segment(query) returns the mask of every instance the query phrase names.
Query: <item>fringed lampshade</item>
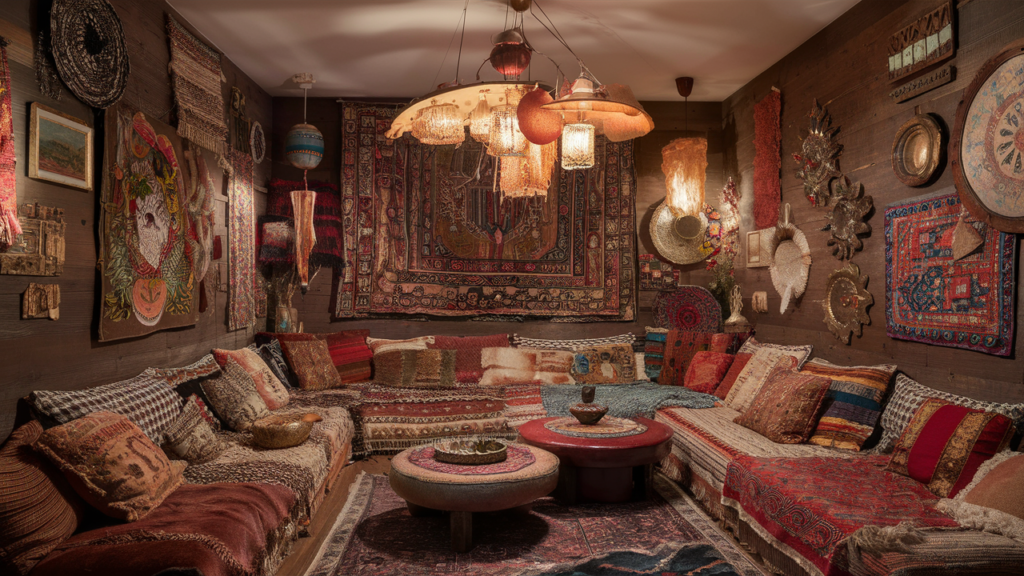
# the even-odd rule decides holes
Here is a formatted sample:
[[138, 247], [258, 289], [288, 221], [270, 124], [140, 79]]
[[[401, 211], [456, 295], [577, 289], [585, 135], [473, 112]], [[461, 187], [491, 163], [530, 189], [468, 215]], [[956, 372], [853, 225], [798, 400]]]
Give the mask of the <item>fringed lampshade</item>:
[[459, 113], [458, 107], [453, 104], [447, 103], [433, 104], [422, 110], [413, 122], [412, 133], [421, 143], [431, 145], [439, 145], [458, 144], [463, 142], [465, 138], [465, 131], [462, 117]]
[[490, 136], [488, 153], [494, 156], [521, 156], [525, 153], [527, 140], [519, 128], [517, 109], [522, 94], [515, 88], [508, 88], [506, 92], [506, 104], [492, 109]]
[[526, 181], [526, 174], [525, 165], [527, 158], [522, 156], [504, 156], [500, 158], [500, 178], [499, 182], [502, 195], [505, 198], [516, 198], [528, 195], [524, 186]]
[[675, 218], [698, 215], [703, 209], [705, 196], [705, 184], [707, 161], [707, 140], [703, 138], [680, 138], [672, 141], [662, 149], [663, 162], [662, 169], [666, 177], [666, 185], [667, 191], [666, 204]]
[[485, 144], [489, 142], [489, 138], [491, 123], [491, 108], [487, 101], [485, 93], [479, 94], [479, 101], [477, 105], [470, 114], [469, 118], [470, 124], [470, 136], [475, 140]]
[[542, 146], [534, 144], [529, 144], [524, 164], [525, 174], [524, 191], [531, 196], [546, 196], [550, 185], [551, 177], [557, 158], [557, 142], [552, 142]]
[[566, 170], [588, 169], [594, 166], [595, 129], [593, 125], [585, 123], [574, 123], [565, 125], [562, 132], [562, 168]]

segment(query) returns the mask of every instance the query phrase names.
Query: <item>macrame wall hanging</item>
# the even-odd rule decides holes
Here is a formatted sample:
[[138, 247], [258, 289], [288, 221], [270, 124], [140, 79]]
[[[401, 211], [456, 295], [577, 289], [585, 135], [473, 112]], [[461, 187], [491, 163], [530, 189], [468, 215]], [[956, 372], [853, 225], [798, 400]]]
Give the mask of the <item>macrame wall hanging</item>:
[[754, 170], [754, 211], [755, 225], [757, 229], [771, 228], [778, 221], [781, 198], [781, 182], [780, 178], [781, 162], [780, 152], [781, 140], [781, 126], [780, 122], [781, 104], [781, 93], [774, 87], [754, 108], [754, 143], [755, 147]]

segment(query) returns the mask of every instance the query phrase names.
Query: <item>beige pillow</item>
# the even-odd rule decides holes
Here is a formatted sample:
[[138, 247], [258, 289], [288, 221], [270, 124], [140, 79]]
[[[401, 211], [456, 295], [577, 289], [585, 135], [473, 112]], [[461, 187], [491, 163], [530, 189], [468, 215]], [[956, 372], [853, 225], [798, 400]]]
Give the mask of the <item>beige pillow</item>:
[[725, 405], [742, 413], [749, 407], [760, 390], [770, 370], [778, 363], [779, 359], [788, 356], [796, 358], [798, 365], [802, 365], [806, 357], [806, 352], [802, 353], [770, 347], [759, 347], [753, 354], [743, 369], [739, 374], [724, 401]]
[[1006, 451], [995, 456], [979, 468], [972, 483], [958, 494], [956, 499], [972, 504], [998, 510], [1024, 520], [1024, 468], [1024, 454]]
[[229, 357], [220, 376], [203, 382], [201, 386], [218, 417], [234, 430], [242, 432], [247, 431], [255, 421], [270, 414], [266, 404], [260, 396], [252, 379], [244, 369]]
[[435, 342], [434, 336], [422, 336], [419, 337], [401, 340], [396, 340], [366, 337], [366, 343], [374, 355], [390, 351], [401, 350], [424, 350]]
[[570, 372], [573, 363], [574, 353], [566, 351], [537, 349], [492, 347], [481, 350], [481, 363], [485, 370], [479, 384], [486, 386], [494, 386], [512, 384], [575, 384]]

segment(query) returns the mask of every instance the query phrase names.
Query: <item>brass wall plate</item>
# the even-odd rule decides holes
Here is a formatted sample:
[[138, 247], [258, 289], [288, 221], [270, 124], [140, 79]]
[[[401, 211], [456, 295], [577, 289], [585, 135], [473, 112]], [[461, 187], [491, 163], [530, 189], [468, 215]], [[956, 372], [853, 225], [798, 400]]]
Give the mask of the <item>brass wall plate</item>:
[[915, 187], [925, 185], [944, 163], [944, 148], [942, 144], [942, 129], [938, 122], [929, 114], [919, 114], [910, 119], [898, 129], [892, 146], [891, 157], [893, 171], [898, 179], [907, 186]]
[[851, 335], [861, 336], [863, 324], [870, 324], [867, 308], [873, 304], [873, 296], [865, 289], [869, 278], [861, 275], [857, 264], [849, 263], [845, 266], [832, 272], [827, 280], [825, 299], [821, 302], [825, 313], [823, 321], [835, 337], [846, 344], [850, 343]]

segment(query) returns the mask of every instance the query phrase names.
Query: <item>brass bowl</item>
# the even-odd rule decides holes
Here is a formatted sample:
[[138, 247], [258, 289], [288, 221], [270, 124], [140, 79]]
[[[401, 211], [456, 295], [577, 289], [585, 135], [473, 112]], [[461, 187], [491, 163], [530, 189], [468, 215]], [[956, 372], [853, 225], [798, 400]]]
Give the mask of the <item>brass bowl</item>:
[[569, 412], [583, 425], [593, 425], [598, 423], [608, 411], [608, 407], [604, 405], [591, 403], [579, 403], [569, 408]]
[[279, 449], [292, 447], [300, 445], [308, 439], [314, 422], [309, 418], [299, 415], [284, 416], [278, 415], [272, 415], [255, 421], [251, 428], [254, 442], [257, 446], [267, 449]]
[[507, 457], [507, 451], [508, 445], [504, 442], [494, 439], [480, 439], [478, 440], [455, 440], [436, 442], [434, 446], [434, 459], [446, 463], [465, 465], [475, 465], [490, 464], [505, 461]]

